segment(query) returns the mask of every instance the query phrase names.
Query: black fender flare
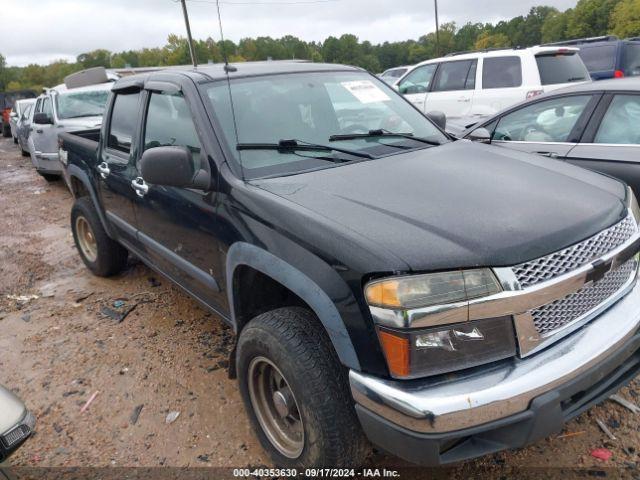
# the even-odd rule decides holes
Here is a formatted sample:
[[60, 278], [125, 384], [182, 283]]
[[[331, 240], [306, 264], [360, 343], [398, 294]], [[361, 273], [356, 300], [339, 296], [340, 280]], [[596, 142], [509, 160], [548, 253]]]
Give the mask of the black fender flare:
[[324, 327], [335, 349], [342, 364], [351, 369], [361, 370], [359, 361], [352, 342], [345, 325], [334, 303], [320, 286], [298, 269], [267, 251], [254, 245], [243, 242], [237, 242], [232, 245], [227, 254], [226, 271], [228, 297], [231, 314], [231, 320], [234, 331], [238, 334], [238, 326], [235, 309], [233, 286], [233, 278], [235, 269], [241, 265], [246, 265], [270, 277], [293, 292], [308, 304], [319, 319]]
[[105, 231], [109, 237], [114, 238], [111, 228], [101, 207], [94, 187], [85, 171], [76, 165], [71, 164], [67, 166], [67, 172], [70, 178], [75, 178], [82, 183], [87, 191], [88, 191], [97, 213]]

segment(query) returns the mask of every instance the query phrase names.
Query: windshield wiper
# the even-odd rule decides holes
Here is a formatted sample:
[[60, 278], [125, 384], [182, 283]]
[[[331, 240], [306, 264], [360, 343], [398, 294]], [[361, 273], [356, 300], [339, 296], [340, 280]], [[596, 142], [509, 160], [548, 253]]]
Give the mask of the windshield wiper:
[[102, 111], [101, 113], [89, 113], [85, 114], [75, 115], [65, 117], [63, 118], [70, 119], [87, 117], [92, 117], [101, 116], [103, 115]]
[[436, 146], [441, 145], [439, 142], [420, 137], [416, 137], [411, 133], [399, 133], [393, 132], [383, 129], [375, 129], [365, 133], [341, 134], [332, 135], [329, 137], [329, 141], [335, 141], [348, 140], [362, 138], [387, 137], [401, 137]]
[[272, 150], [284, 152], [297, 150], [316, 151], [335, 151], [362, 158], [374, 159], [375, 157], [367, 153], [324, 145], [307, 142], [295, 139], [282, 139], [277, 143], [239, 143], [235, 146], [237, 150]]

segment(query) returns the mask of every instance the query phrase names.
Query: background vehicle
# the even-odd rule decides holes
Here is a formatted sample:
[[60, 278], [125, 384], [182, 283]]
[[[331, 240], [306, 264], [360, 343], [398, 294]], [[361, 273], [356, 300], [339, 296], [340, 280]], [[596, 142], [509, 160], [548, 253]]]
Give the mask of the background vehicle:
[[379, 75], [381, 79], [390, 85], [394, 83], [404, 75], [411, 67], [409, 66], [400, 66], [385, 70], [384, 72]]
[[10, 113], [16, 100], [27, 98], [35, 98], [38, 94], [32, 90], [17, 90], [19, 91], [0, 92], [0, 131], [4, 137], [11, 137], [10, 118]]
[[15, 451], [18, 447], [24, 443], [33, 432], [35, 424], [35, 418], [26, 408], [20, 399], [8, 390], [0, 386], [0, 463], [7, 459], [9, 455]]
[[15, 102], [10, 113], [10, 121], [11, 135], [14, 139], [14, 143], [18, 143], [17, 126], [18, 122], [29, 105], [32, 105], [36, 101], [33, 99], [22, 99]]
[[594, 80], [617, 78], [640, 75], [640, 37], [622, 40], [615, 36], [604, 36], [570, 40], [551, 44], [549, 45], [561, 45], [574, 46], [580, 49], [579, 54]]
[[86, 129], [101, 125], [104, 110], [113, 82], [102, 83], [74, 88], [69, 88], [65, 85], [60, 85], [48, 90], [45, 94], [38, 97], [33, 109], [31, 124], [31, 131], [27, 141], [32, 162], [38, 173], [49, 181], [57, 179], [62, 174], [62, 167], [59, 161], [58, 152], [58, 135], [63, 132]]
[[36, 102], [36, 99], [21, 100], [21, 102], [26, 102], [22, 109], [22, 113], [16, 121], [16, 135], [20, 150], [23, 156], [28, 156], [29, 154], [28, 139], [31, 132], [31, 125], [33, 114], [33, 108]]
[[590, 81], [589, 74], [577, 53], [579, 49], [566, 47], [532, 47], [524, 49], [502, 49], [468, 53], [452, 54], [446, 57], [425, 61], [415, 66], [396, 83], [397, 90], [422, 111], [440, 110], [452, 119], [493, 114], [511, 105], [540, 94], [575, 83]]
[[[631, 379], [640, 368], [640, 286], [636, 286], [640, 212], [632, 192], [621, 181], [544, 158], [464, 141], [453, 142], [381, 80], [355, 67], [267, 62], [159, 72], [122, 79], [115, 84], [102, 128], [61, 134], [61, 157], [75, 200], [70, 223], [82, 262], [96, 275], [111, 276], [125, 267], [129, 251], [176, 283], [231, 324], [238, 336], [229, 369], [237, 377], [247, 412], [261, 443], [279, 466], [358, 466], [368, 451], [364, 435], [381, 448], [410, 461], [432, 465], [452, 462], [522, 445], [560, 430], [565, 422]], [[374, 105], [378, 111], [376, 130], [366, 118]], [[363, 115], [353, 112], [358, 101]]]
[[640, 166], [637, 162], [640, 157], [640, 77], [596, 82], [567, 88], [536, 98], [504, 111], [472, 127], [462, 135], [469, 137], [477, 127], [489, 130], [493, 144], [563, 160], [578, 166], [594, 170], [622, 179], [640, 195]]

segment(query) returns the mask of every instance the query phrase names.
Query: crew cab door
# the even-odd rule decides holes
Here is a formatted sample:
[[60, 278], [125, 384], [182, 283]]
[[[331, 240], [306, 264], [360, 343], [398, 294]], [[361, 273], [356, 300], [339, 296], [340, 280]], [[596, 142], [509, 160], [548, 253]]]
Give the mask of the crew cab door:
[[409, 101], [421, 111], [424, 111], [424, 107], [431, 84], [431, 82], [437, 69], [437, 64], [428, 64], [417, 67], [406, 75], [398, 84], [398, 91]]
[[640, 196], [640, 94], [630, 93], [606, 94], [597, 108], [580, 142], [567, 154], [567, 161], [576, 165], [606, 174], [621, 179], [631, 186], [637, 196]]
[[492, 134], [492, 144], [558, 159], [565, 159], [567, 155], [576, 144], [592, 111], [598, 99], [593, 94], [579, 94], [562, 96], [526, 104], [509, 112], [498, 119], [485, 126]]
[[[58, 158], [57, 149], [57, 135], [56, 126], [52, 123], [50, 124], [37, 124], [33, 123], [32, 128], [34, 155], [37, 159], [50, 160], [55, 160]], [[44, 113], [50, 118], [53, 123], [54, 120], [53, 113], [52, 100], [51, 96], [47, 94], [39, 103], [37, 107], [36, 113]]]
[[97, 176], [102, 204], [109, 222], [115, 229], [119, 239], [135, 248], [138, 244], [137, 237], [137, 226], [133, 202], [136, 197], [136, 193], [132, 186], [132, 182], [138, 175], [136, 168], [135, 159], [138, 149], [133, 139], [137, 138], [139, 125], [141, 102], [141, 91], [136, 91], [131, 93], [115, 93], [106, 119], [106, 124], [103, 128], [102, 140], [98, 153], [97, 166]]
[[[188, 188], [148, 184], [141, 177], [137, 181], [144, 186], [138, 193], [135, 204], [139, 230], [138, 235], [141, 245], [152, 264], [202, 301], [215, 309], [226, 303], [226, 297], [220, 290], [224, 268], [219, 264], [218, 235], [219, 223], [217, 219], [215, 191], [207, 191]], [[210, 173], [214, 166], [210, 165], [194, 121], [194, 110], [202, 118], [205, 114], [199, 97], [191, 106], [179, 87], [168, 86], [161, 90], [157, 87], [145, 93], [146, 113], [143, 123], [141, 157], [145, 150], [163, 146], [186, 146], [191, 152], [195, 171], [202, 169]]]
[[440, 111], [446, 114], [447, 118], [455, 119], [467, 116], [470, 112], [474, 95], [477, 61], [476, 59], [466, 59], [468, 60], [447, 61], [440, 64], [430, 92], [425, 101], [424, 108], [425, 113], [432, 111]]

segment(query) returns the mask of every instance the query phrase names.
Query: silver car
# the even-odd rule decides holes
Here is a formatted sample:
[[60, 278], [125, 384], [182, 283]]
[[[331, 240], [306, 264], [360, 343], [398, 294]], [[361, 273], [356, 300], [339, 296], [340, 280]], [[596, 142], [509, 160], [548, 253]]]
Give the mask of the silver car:
[[499, 146], [550, 157], [621, 179], [634, 189], [635, 194], [640, 196], [640, 169], [638, 163], [640, 156], [640, 77], [630, 77], [582, 84], [538, 96], [484, 119], [464, 132], [461, 136], [468, 139], [475, 139]]
[[30, 132], [31, 123], [33, 107], [35, 105], [36, 99], [29, 99], [27, 100], [22, 100], [24, 103], [21, 108], [21, 112], [22, 112], [16, 121], [15, 132], [15, 137], [23, 156], [29, 156], [27, 142]]
[[0, 464], [23, 443], [24, 443], [33, 432], [35, 424], [35, 417], [28, 411], [23, 403], [18, 397], [8, 390], [0, 386]]
[[62, 173], [62, 166], [59, 161], [58, 154], [58, 134], [65, 132], [94, 128], [101, 125], [103, 113], [113, 82], [96, 84], [77, 88], [68, 88], [64, 85], [60, 85], [49, 90], [37, 98], [32, 117], [31, 130], [28, 140], [28, 149], [34, 166], [39, 174], [49, 181], [58, 179]]
[[22, 117], [27, 107], [35, 102], [35, 99], [22, 99], [15, 102], [10, 113], [10, 122], [9, 120], [11, 135], [13, 139], [16, 144], [18, 143], [17, 126], [18, 122]]

